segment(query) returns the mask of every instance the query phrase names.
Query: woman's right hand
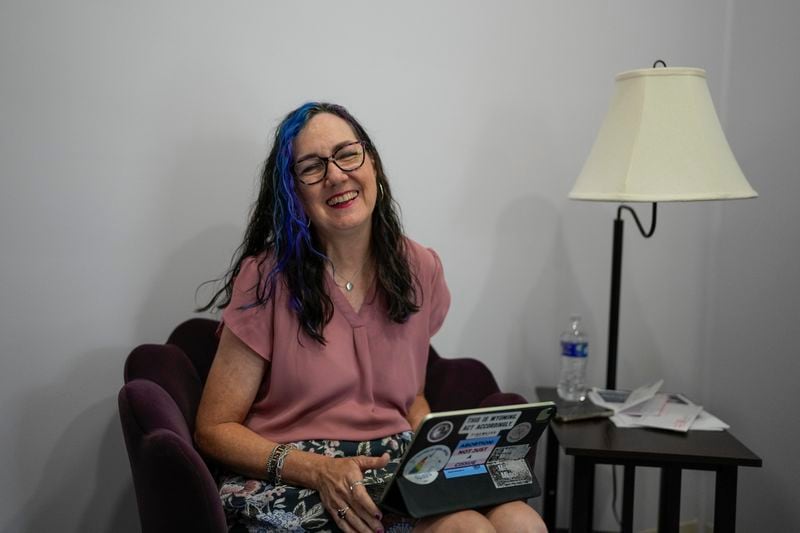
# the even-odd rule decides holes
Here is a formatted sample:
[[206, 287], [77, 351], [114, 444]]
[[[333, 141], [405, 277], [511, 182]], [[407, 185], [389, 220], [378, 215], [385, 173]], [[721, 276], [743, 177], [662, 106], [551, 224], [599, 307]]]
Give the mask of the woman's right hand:
[[363, 471], [385, 467], [389, 461], [388, 453], [378, 457], [359, 456], [344, 458], [329, 458], [321, 464], [317, 471], [314, 488], [318, 491], [324, 506], [337, 525], [345, 532], [383, 532], [383, 527], [381, 522], [382, 514], [363, 486], [355, 483], [363, 478]]

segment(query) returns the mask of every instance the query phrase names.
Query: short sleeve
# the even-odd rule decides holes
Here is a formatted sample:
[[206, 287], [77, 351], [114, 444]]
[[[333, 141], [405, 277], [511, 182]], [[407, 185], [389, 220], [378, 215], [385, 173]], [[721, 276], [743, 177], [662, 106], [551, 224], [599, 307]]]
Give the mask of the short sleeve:
[[429, 334], [431, 337], [441, 328], [450, 306], [451, 298], [450, 293], [445, 280], [442, 263], [437, 253], [433, 250], [429, 248], [428, 250], [434, 258], [433, 272], [431, 277], [430, 300], [431, 307], [429, 327]]
[[248, 257], [242, 263], [239, 273], [234, 281], [233, 289], [230, 303], [223, 311], [222, 316], [223, 325], [265, 360], [270, 361], [272, 356], [274, 314], [276, 294], [273, 294], [264, 305], [257, 303], [257, 289], [259, 281], [259, 267], [263, 271], [266, 278], [265, 264], [254, 257]]

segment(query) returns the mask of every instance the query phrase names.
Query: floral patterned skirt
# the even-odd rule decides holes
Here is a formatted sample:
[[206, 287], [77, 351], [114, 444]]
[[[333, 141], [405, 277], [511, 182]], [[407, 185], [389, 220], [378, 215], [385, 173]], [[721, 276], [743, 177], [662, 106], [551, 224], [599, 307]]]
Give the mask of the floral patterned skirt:
[[[248, 479], [239, 475], [222, 475], [220, 479], [220, 495], [231, 533], [288, 532], [292, 533], [310, 531], [335, 533], [341, 531], [324, 508], [317, 491], [283, 484], [273, 485], [261, 480]], [[369, 441], [308, 440], [293, 443], [299, 450], [325, 455], [329, 457], [376, 456], [389, 453], [390, 463], [384, 468], [365, 471], [364, 478], [378, 483], [368, 486], [379, 490], [369, 495], [376, 499], [380, 496], [381, 489], [395, 471], [405, 450], [411, 442], [413, 434], [409, 431]], [[386, 514], [382, 520], [386, 533], [406, 533], [412, 530], [414, 522], [412, 518]]]

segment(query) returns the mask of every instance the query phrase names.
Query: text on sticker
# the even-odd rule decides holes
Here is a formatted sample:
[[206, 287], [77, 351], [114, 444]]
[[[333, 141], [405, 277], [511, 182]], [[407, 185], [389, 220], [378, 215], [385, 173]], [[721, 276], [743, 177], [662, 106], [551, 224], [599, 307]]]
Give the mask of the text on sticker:
[[467, 417], [460, 429], [459, 433], [465, 433], [472, 437], [488, 436], [497, 435], [504, 430], [511, 429], [515, 424], [521, 413], [519, 410], [512, 412], [507, 412], [491, 414], [475, 415]]

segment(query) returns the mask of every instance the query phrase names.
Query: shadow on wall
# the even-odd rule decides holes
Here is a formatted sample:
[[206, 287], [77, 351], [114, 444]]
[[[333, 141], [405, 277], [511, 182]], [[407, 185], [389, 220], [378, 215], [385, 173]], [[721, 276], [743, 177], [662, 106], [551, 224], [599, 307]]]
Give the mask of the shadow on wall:
[[227, 270], [233, 250], [238, 246], [242, 237], [242, 230], [232, 225], [224, 225], [205, 229], [175, 250], [166, 257], [152, 284], [152, 289], [143, 301], [143, 305], [138, 315], [136, 337], [137, 343], [154, 342], [164, 342], [175, 327], [180, 323], [196, 315], [195, 308], [207, 302], [216, 286], [214, 282], [200, 287], [207, 281], [212, 281], [222, 276]]
[[[140, 531], [137, 509], [116, 404], [116, 395], [103, 397], [76, 415], [71, 411], [73, 402], [68, 401], [70, 396], [94, 397], [94, 391], [106, 385], [100, 380], [107, 380], [109, 376], [121, 376], [120, 362], [127, 348], [113, 347], [76, 357], [68, 372], [54, 383], [31, 392], [24, 404], [25, 408], [17, 436], [17, 457], [27, 457], [27, 452], [41, 437], [43, 424], [70, 419], [66, 429], [52, 445], [52, 451], [41, 469], [42, 476], [32, 493], [35, 494], [22, 507], [12, 521], [14, 530], [36, 532], [55, 530], [69, 530], [68, 524], [76, 521], [74, 531], [112, 531], [122, 533]], [[19, 478], [29, 474], [32, 469], [28, 472], [20, 472]], [[17, 466], [25, 470], [23, 463]]]
[[[10, 523], [15, 531], [103, 531], [122, 533], [140, 531], [135, 494], [117, 408], [117, 392], [122, 385], [124, 360], [135, 345], [110, 347], [74, 357], [68, 371], [56, 381], [29, 393], [17, 435], [17, 457], [28, 457], [26, 451], [41, 440], [43, 425], [66, 425], [66, 430], [47, 447], [45, 466], [19, 464], [19, 479], [29, 477], [33, 471], [42, 471], [42, 476], [32, 491], [33, 496], [19, 510]], [[175, 325], [193, 316], [195, 290], [203, 281], [216, 277], [228, 265], [230, 248], [235, 247], [241, 231], [233, 226], [220, 226], [203, 231], [168, 256], [158, 273], [143, 306], [135, 332], [135, 343], [164, 342]], [[74, 412], [76, 404], [89, 406], [78, 413]]]
[[[238, 139], [214, 138], [189, 139], [186, 146], [177, 145], [175, 149], [180, 156], [174, 159], [174, 167], [166, 169], [162, 181], [164, 188], [159, 195], [154, 215], [157, 219], [155, 226], [164, 232], [164, 237], [155, 240], [162, 245], [159, 256], [163, 258], [160, 268], [155, 272], [150, 291], [145, 297], [137, 319], [138, 328], [135, 339], [139, 342], [163, 342], [178, 323], [190, 317], [199, 303], [203, 305], [212, 294], [209, 289], [214, 285], [204, 286], [195, 299], [197, 288], [204, 282], [218, 278], [227, 271], [232, 254], [242, 239], [250, 202], [255, 198], [263, 147]], [[242, 225], [226, 224], [209, 225], [209, 221], [218, 220], [232, 212]], [[168, 240], [179, 235], [181, 240]]]
[[[555, 353], [556, 338], [560, 316], [565, 314], [560, 297], [574, 277], [569, 267], [557, 213], [553, 205], [541, 198], [530, 196], [516, 199], [505, 208], [496, 226], [488, 278], [484, 282], [476, 307], [463, 332], [459, 354], [474, 356], [488, 363], [492, 367], [503, 389], [520, 393], [530, 401], [536, 401], [534, 390], [537, 385], [552, 385], [556, 377], [558, 360]], [[535, 473], [541, 483], [544, 479], [544, 446], [538, 446]], [[486, 345], [489, 338], [503, 339], [495, 345]], [[533, 506], [541, 511], [538, 497]], [[495, 332], [491, 335], [486, 335], [487, 327]]]
[[[469, 280], [469, 286], [476, 288], [475, 308], [470, 315], [460, 336], [459, 354], [476, 357], [489, 363], [502, 387], [532, 398], [534, 385], [552, 383], [555, 376], [552, 347], [558, 309], [559, 281], [570, 274], [563, 271], [568, 259], [563, 248], [559, 207], [538, 191], [551, 191], [554, 185], [573, 170], [562, 159], [553, 156], [562, 148], [552, 136], [544, 133], [551, 130], [549, 115], [535, 105], [522, 108], [490, 105], [483, 119], [483, 131], [491, 132], [501, 128], [504, 134], [482, 136], [469, 162], [464, 180], [472, 185], [462, 189], [457, 227], [480, 237], [471, 241], [485, 244], [486, 248], [472, 250], [488, 267], [486, 280]], [[486, 190], [500, 190], [498, 195], [476, 195], [471, 190]]]
[[[566, 262], [557, 224], [557, 215], [553, 206], [542, 198], [528, 196], [516, 199], [503, 210], [496, 226], [491, 253], [492, 262], [475, 308], [462, 333], [459, 354], [477, 357], [490, 364], [499, 380], [509, 389], [532, 399], [534, 386], [552, 383], [555, 375], [554, 357], [548, 347], [554, 343], [553, 332], [556, 325], [559, 281], [566, 276], [563, 266]], [[501, 337], [501, 342], [494, 345], [486, 343]], [[494, 332], [487, 336], [487, 329]]]

